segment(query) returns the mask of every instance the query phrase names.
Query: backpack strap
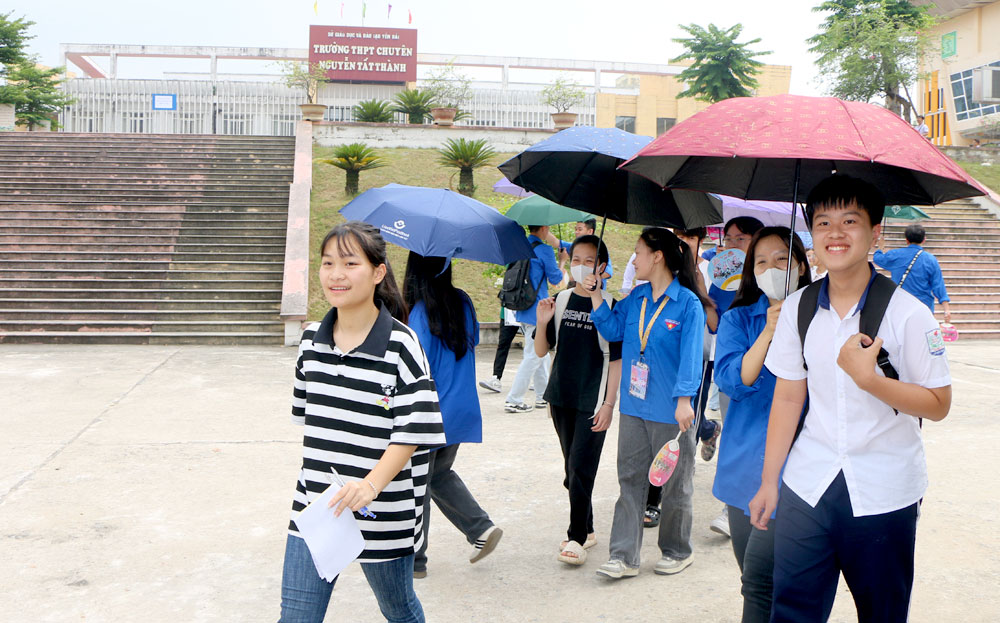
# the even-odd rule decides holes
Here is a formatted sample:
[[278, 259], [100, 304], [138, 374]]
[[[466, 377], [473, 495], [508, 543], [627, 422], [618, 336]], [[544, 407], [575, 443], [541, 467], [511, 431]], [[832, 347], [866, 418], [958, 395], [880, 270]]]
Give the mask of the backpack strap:
[[[535, 295], [537, 300], [537, 294], [540, 289], [546, 278], [544, 266], [543, 264], [542, 271], [542, 275], [538, 283], [535, 287]], [[533, 251], [539, 246], [545, 244], [539, 240], [531, 242], [531, 247]], [[530, 259], [538, 259], [536, 254]], [[529, 276], [530, 274], [530, 265], [529, 267]]]
[[900, 281], [898, 285], [902, 286], [905, 281], [910, 273], [915, 263], [920, 256], [923, 252], [923, 249], [920, 249], [914, 256], [911, 260], [905, 271], [901, 277]]
[[[874, 339], [877, 335], [888, 305], [895, 291], [898, 286], [889, 278], [879, 273], [875, 277], [871, 285], [863, 308], [860, 313], [860, 332]], [[896, 370], [889, 361], [888, 352], [881, 347], [877, 359], [877, 364], [887, 378], [898, 380], [899, 376]]]

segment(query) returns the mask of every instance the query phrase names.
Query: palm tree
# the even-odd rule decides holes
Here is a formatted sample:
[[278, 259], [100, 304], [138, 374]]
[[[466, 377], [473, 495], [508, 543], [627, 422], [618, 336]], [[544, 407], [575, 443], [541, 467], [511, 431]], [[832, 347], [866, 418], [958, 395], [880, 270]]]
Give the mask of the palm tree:
[[330, 165], [344, 170], [346, 174], [345, 193], [352, 196], [357, 194], [359, 189], [359, 175], [361, 171], [387, 166], [387, 162], [370, 147], [363, 143], [353, 143], [335, 147], [332, 158], [324, 158], [316, 159], [315, 162]]
[[389, 101], [373, 99], [358, 102], [358, 104], [352, 107], [352, 114], [355, 121], [363, 122], [382, 123], [391, 123], [394, 119], [394, 112]]
[[733, 97], [745, 97], [754, 95], [752, 91], [759, 86], [755, 77], [764, 64], [754, 58], [771, 52], [749, 50], [748, 46], [761, 42], [759, 38], [743, 43], [736, 42], [742, 31], [742, 23], [722, 30], [713, 24], [709, 25], [707, 30], [695, 24], [679, 26], [692, 37], [672, 40], [685, 46], [685, 52], [669, 62], [673, 63], [690, 59], [692, 64], [678, 74], [678, 80], [686, 84], [686, 88], [677, 97], [694, 97], [699, 100], [713, 103]]
[[407, 89], [397, 93], [392, 100], [394, 104], [392, 111], [408, 115], [409, 124], [421, 124], [426, 120], [430, 120], [430, 110], [436, 105], [435, 94], [431, 91], [427, 90], [421, 91], [417, 89]]
[[496, 153], [488, 144], [486, 139], [468, 140], [462, 138], [458, 139], [448, 139], [443, 147], [438, 150], [439, 155], [438, 164], [459, 169], [459, 185], [458, 192], [471, 197], [475, 190], [473, 170], [488, 165]]

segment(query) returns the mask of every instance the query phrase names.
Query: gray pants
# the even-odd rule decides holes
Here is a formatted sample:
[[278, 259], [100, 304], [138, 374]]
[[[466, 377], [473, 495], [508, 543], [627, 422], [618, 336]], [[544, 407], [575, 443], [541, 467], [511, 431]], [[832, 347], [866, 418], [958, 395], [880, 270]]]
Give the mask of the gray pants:
[[479, 505], [460, 477], [452, 468], [460, 444], [455, 444], [430, 451], [429, 473], [423, 509], [423, 525], [424, 541], [422, 546], [415, 554], [414, 567], [417, 571], [426, 569], [430, 516], [430, 504], [431, 498], [448, 520], [464, 534], [471, 546], [488, 529], [494, 525], [487, 514]]
[[[654, 422], [624, 414], [620, 416], [617, 463], [620, 495], [616, 503], [609, 546], [611, 560], [621, 560], [629, 567], [639, 567], [643, 527], [642, 522], [647, 496], [649, 467], [660, 448], [678, 434], [679, 425]], [[662, 554], [677, 559], [687, 559], [692, 553], [691, 535], [694, 458], [695, 448], [693, 427], [679, 438], [680, 456], [674, 473], [663, 487], [658, 542]]]

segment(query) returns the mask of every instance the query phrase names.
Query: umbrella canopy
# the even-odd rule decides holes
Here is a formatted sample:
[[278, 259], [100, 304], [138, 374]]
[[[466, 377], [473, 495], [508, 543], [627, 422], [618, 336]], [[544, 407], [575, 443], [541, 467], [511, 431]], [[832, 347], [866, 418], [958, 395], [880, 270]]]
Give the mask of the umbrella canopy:
[[476, 200], [449, 190], [390, 184], [383, 187], [367, 190], [339, 210], [345, 218], [363, 221], [378, 227], [385, 240], [424, 256], [452, 257], [501, 264], [507, 264], [520, 259], [532, 257], [533, 251], [522, 227], [493, 208]]
[[574, 223], [594, 218], [594, 215], [560, 205], [538, 195], [533, 195], [515, 203], [507, 212], [506, 216], [523, 226], [536, 225], [553, 225], [565, 223]]
[[498, 193], [512, 195], [519, 198], [525, 198], [534, 194], [519, 186], [515, 185], [506, 178], [502, 178], [492, 186], [493, 191]]
[[[785, 202], [745, 200], [727, 196], [719, 195], [723, 208], [723, 220], [717, 224], [722, 225], [731, 219], [741, 216], [747, 216], [755, 218], [762, 222], [765, 226], [788, 226], [791, 219], [791, 202]], [[801, 232], [809, 231], [805, 221], [801, 205], [797, 208], [796, 231]]]
[[729, 99], [717, 103], [683, 121], [642, 149], [622, 168], [642, 175], [664, 187], [692, 189], [750, 199], [781, 201], [801, 201], [818, 182], [836, 172], [867, 180], [882, 190], [888, 204], [932, 205], [955, 199], [986, 194], [985, 190], [898, 116], [879, 106], [827, 97], [782, 95], [766, 97]]
[[701, 193], [678, 191], [668, 191], [644, 178], [619, 169], [620, 165], [653, 139], [612, 128], [577, 126], [562, 131], [532, 146], [499, 166], [504, 175], [515, 184], [562, 205], [627, 223], [691, 228], [715, 224], [722, 218], [720, 201]]
[[892, 205], [885, 208], [885, 218], [889, 220], [919, 220], [928, 219], [931, 217], [917, 207], [906, 205]]

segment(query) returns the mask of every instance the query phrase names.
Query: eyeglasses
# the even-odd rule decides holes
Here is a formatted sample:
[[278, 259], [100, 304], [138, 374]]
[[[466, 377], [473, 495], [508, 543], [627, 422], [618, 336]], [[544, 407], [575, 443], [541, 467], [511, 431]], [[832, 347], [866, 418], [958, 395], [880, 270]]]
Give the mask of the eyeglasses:
[[727, 247], [748, 242], [752, 237], [745, 235], [735, 236], [736, 237], [724, 236], [724, 243]]

